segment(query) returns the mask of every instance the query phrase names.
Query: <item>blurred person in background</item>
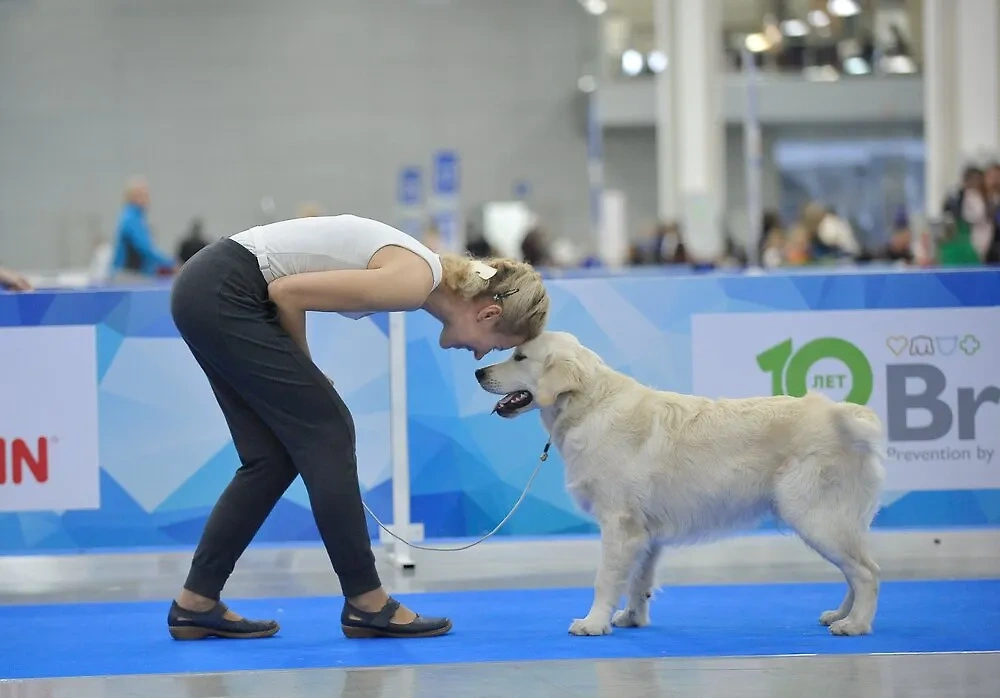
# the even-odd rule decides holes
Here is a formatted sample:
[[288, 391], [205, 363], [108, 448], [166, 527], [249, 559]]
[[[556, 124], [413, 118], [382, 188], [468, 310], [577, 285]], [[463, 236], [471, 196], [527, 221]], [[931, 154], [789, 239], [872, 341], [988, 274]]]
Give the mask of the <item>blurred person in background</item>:
[[992, 242], [985, 256], [985, 262], [990, 265], [1000, 265], [1000, 162], [993, 162], [987, 168], [984, 176], [987, 204], [993, 228]]
[[31, 284], [21, 275], [10, 269], [0, 266], [0, 289], [11, 291], [27, 291], [32, 289]]
[[566, 237], [560, 237], [553, 241], [550, 247], [550, 261], [553, 267], [566, 269], [578, 267], [583, 260], [584, 256], [574, 241]]
[[150, 200], [148, 184], [143, 178], [134, 178], [127, 184], [125, 192], [125, 203], [119, 218], [112, 262], [112, 275], [120, 278], [137, 277], [149, 277], [174, 273], [176, 267], [175, 260], [158, 249], [153, 241], [147, 221], [147, 214]]
[[986, 193], [987, 203], [993, 211], [1000, 210], [1000, 162], [992, 162], [986, 169], [984, 173], [984, 186]]
[[477, 258], [483, 258], [492, 257], [498, 255], [492, 247], [482, 236], [470, 239], [467, 245], [467, 253], [471, 256]]
[[178, 258], [182, 264], [186, 262], [208, 244], [203, 233], [203, 222], [199, 217], [193, 220], [188, 232], [184, 239], [180, 243], [178, 249]]
[[499, 256], [499, 254], [486, 239], [482, 227], [472, 220], [466, 221], [466, 229], [465, 236], [466, 242], [466, 250], [469, 255], [475, 258], [485, 258]]
[[983, 262], [993, 240], [993, 227], [988, 215], [984, 172], [978, 167], [970, 166], [965, 169], [961, 186], [947, 200], [944, 208], [950, 222], [944, 226], [945, 232], [938, 244], [939, 261], [942, 266], [963, 266], [976, 265]]
[[307, 202], [299, 206], [297, 212], [297, 218], [305, 218], [318, 217], [324, 215], [324, 210], [320, 205], [312, 202]]
[[434, 252], [442, 252], [442, 238], [436, 222], [431, 219], [425, 227], [421, 237], [421, 242], [429, 249]]
[[745, 247], [739, 245], [730, 233], [726, 233], [723, 253], [718, 260], [716, 267], [723, 269], [741, 268], [747, 266], [747, 257]]
[[960, 210], [960, 223], [969, 227], [969, 240], [980, 261], [984, 261], [988, 252], [992, 246], [994, 238], [994, 226], [988, 201], [989, 197], [986, 184], [985, 173], [977, 170], [977, 174], [972, 176], [964, 189]]
[[628, 248], [628, 253], [627, 262], [628, 266], [641, 266], [647, 262], [644, 249], [639, 243], [631, 242]]
[[780, 228], [773, 228], [768, 232], [764, 242], [763, 250], [760, 255], [760, 263], [762, 267], [769, 269], [777, 268], [783, 265], [785, 261], [785, 251], [786, 243], [784, 231]]
[[784, 262], [785, 234], [778, 211], [770, 210], [763, 213], [762, 228], [759, 243], [759, 262], [762, 267], [770, 269], [780, 267]]
[[522, 259], [533, 267], [545, 267], [552, 266], [552, 257], [550, 247], [547, 236], [542, 228], [534, 225], [526, 234], [521, 243]]
[[914, 262], [913, 239], [908, 216], [905, 210], [899, 210], [894, 218], [893, 223], [893, 228], [888, 241], [884, 247], [872, 257], [878, 260], [909, 265]]
[[813, 241], [813, 237], [808, 228], [800, 223], [792, 228], [784, 247], [784, 255], [785, 263], [789, 266], [801, 266], [806, 265], [812, 262], [814, 258], [813, 253], [814, 246]]
[[655, 263], [662, 264], [688, 264], [689, 260], [683, 240], [680, 225], [675, 220], [658, 224], [654, 234], [655, 245], [654, 247]]
[[837, 214], [822, 203], [812, 202], [805, 207], [801, 222], [809, 234], [812, 249], [811, 256], [816, 261], [840, 257], [855, 257], [860, 254], [861, 249], [848, 221]]

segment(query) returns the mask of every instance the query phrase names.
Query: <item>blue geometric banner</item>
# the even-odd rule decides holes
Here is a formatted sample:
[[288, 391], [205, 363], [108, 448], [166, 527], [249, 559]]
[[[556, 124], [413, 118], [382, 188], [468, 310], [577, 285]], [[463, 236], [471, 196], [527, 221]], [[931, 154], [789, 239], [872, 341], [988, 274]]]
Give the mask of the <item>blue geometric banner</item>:
[[[654, 276], [549, 280], [552, 303], [550, 329], [571, 331], [613, 367], [652, 387], [687, 393], [693, 392], [692, 318], [699, 314], [886, 309], [1000, 307], [1000, 271], [849, 273], [747, 276]], [[472, 373], [479, 364], [463, 353], [444, 353], [436, 348], [438, 328], [432, 319], [414, 313], [408, 323], [410, 392], [409, 421], [413, 521], [423, 523], [428, 536], [479, 536], [492, 529], [515, 502], [534, 467], [546, 436], [536, 413], [505, 421], [489, 414], [497, 397], [481, 391]], [[887, 492], [875, 526], [900, 528], [999, 525], [1000, 521], [1000, 489]], [[525, 502], [499, 535], [565, 534], [597, 530], [566, 495], [560, 457], [553, 450]], [[998, 405], [986, 404], [982, 409], [986, 421], [988, 409], [1000, 412]], [[484, 363], [500, 360], [491, 356]]]
[[[195, 545], [211, 507], [240, 464], [207, 381], [178, 336], [169, 314], [169, 290], [162, 289], [0, 294], [0, 328], [92, 324], [97, 330], [100, 506], [97, 510], [0, 513], [0, 553]], [[655, 388], [692, 392], [692, 317], [707, 313], [780, 313], [788, 311], [1000, 307], [1000, 272], [960, 271], [760, 276], [628, 276], [550, 279], [552, 329], [571, 331], [612, 366]], [[468, 353], [442, 351], [438, 346], [439, 325], [425, 314], [413, 313], [407, 319], [409, 422], [413, 521], [424, 525], [428, 537], [469, 537], [489, 532], [516, 501], [535, 466], [547, 438], [535, 413], [504, 421], [489, 413], [497, 398], [481, 390], [474, 377], [475, 368], [503, 357], [491, 356], [479, 364]], [[386, 524], [391, 521], [391, 487], [387, 318], [383, 314], [356, 321], [333, 315], [310, 315], [309, 341], [318, 365], [332, 378], [354, 415], [357, 426], [360, 474], [366, 502]], [[1000, 522], [1000, 489], [890, 492], [875, 523], [879, 527], [997, 526]], [[504, 536], [585, 533], [596, 529], [566, 495], [560, 457], [553, 450], [522, 507], [499, 534]], [[270, 543], [319, 540], [302, 482], [297, 479], [256, 538]]]

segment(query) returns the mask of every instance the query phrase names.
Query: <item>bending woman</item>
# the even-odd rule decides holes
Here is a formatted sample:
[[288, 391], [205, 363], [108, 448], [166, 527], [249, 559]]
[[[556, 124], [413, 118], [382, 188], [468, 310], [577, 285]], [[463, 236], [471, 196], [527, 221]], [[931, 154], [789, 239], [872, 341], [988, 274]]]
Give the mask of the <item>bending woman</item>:
[[228, 610], [219, 597], [236, 563], [283, 494], [299, 474], [305, 485], [318, 529], [345, 597], [340, 624], [347, 637], [426, 637], [449, 632], [449, 619], [421, 617], [389, 597], [377, 574], [360, 493], [352, 415], [328, 379], [312, 361], [306, 337], [306, 311], [333, 311], [355, 318], [381, 311], [425, 310], [442, 323], [441, 347], [470, 350], [479, 360], [494, 349], [506, 350], [540, 334], [545, 324], [550, 303], [539, 275], [527, 264], [507, 259], [477, 260], [434, 253], [412, 237], [383, 223], [350, 215], [296, 219], [257, 227], [207, 246], [186, 263], [174, 283], [170, 308], [177, 328], [209, 380], [230, 429], [241, 464], [208, 519], [183, 590], [170, 607], [167, 627], [175, 639], [268, 637], [279, 631], [277, 622], [248, 620]]

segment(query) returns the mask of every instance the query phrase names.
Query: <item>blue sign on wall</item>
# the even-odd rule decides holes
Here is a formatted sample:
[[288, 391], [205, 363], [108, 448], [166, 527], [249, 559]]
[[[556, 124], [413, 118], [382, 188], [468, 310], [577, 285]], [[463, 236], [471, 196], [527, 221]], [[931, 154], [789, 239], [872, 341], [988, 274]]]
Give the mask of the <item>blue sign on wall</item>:
[[458, 251], [463, 246], [460, 237], [459, 218], [460, 161], [457, 152], [450, 150], [441, 150], [435, 153], [433, 160], [433, 218], [441, 239], [441, 245], [445, 250]]
[[416, 166], [406, 166], [400, 170], [397, 195], [397, 201], [403, 207], [416, 207], [421, 205], [423, 198], [422, 172], [420, 167]]
[[456, 196], [459, 190], [459, 156], [455, 151], [447, 150], [441, 150], [434, 155], [434, 193], [439, 196]]

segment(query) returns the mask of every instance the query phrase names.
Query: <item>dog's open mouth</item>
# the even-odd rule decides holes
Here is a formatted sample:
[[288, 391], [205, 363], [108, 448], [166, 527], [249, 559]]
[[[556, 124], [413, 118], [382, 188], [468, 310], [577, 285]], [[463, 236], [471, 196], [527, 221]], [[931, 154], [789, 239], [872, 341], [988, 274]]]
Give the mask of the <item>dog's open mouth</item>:
[[505, 395], [497, 402], [493, 411], [502, 417], [509, 417], [513, 416], [521, 409], [530, 405], [533, 400], [532, 394], [527, 391], [516, 391]]

